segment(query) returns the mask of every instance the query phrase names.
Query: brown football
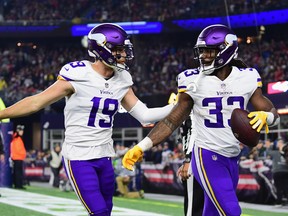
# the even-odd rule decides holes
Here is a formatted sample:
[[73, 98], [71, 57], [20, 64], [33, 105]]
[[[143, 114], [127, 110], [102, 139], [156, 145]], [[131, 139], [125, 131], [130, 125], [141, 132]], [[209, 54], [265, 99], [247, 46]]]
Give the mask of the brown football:
[[254, 147], [258, 144], [260, 136], [260, 133], [253, 129], [249, 122], [252, 120], [246, 116], [250, 113], [248, 111], [237, 108], [235, 109], [234, 109], [231, 115], [231, 128], [234, 135], [240, 142], [250, 147]]

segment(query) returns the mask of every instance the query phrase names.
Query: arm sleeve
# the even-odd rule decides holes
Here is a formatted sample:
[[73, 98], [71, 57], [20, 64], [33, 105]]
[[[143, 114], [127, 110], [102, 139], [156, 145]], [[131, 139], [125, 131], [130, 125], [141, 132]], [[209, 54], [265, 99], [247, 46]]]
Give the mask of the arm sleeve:
[[142, 124], [149, 124], [154, 123], [161, 120], [169, 114], [172, 109], [173, 109], [174, 105], [170, 104], [163, 107], [155, 108], [149, 108], [143, 103], [139, 100], [138, 100], [134, 107], [131, 109], [129, 113]]

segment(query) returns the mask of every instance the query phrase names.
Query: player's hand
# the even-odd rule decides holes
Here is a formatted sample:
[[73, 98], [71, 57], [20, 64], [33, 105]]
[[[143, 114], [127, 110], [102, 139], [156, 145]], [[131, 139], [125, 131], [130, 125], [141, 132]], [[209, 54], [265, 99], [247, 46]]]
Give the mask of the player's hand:
[[181, 178], [182, 181], [186, 181], [191, 175], [188, 171], [189, 170], [189, 166], [192, 164], [188, 163], [183, 163], [182, 166], [180, 166], [177, 172], [177, 176]]
[[249, 118], [253, 118], [250, 122], [250, 126], [251, 124], [253, 129], [257, 129], [257, 132], [260, 132], [264, 125], [265, 127], [265, 132], [268, 133], [269, 133], [269, 127], [268, 129], [267, 119], [268, 115], [267, 112], [261, 111], [257, 111], [253, 112], [250, 112], [248, 115]]
[[129, 170], [134, 170], [134, 164], [137, 162], [141, 162], [143, 158], [143, 152], [141, 148], [137, 145], [134, 146], [134, 147], [127, 152], [126, 153], [123, 158], [122, 161], [122, 163], [123, 167]]
[[178, 101], [178, 94], [176, 95], [173, 91], [170, 95], [169, 99], [168, 100], [168, 104], [172, 104], [175, 105]]

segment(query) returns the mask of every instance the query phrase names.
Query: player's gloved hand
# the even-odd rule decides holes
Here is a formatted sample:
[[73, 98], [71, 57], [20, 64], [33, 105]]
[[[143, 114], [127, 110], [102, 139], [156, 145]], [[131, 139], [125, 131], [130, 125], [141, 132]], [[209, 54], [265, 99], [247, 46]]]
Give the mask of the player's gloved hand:
[[255, 129], [257, 128], [257, 132], [260, 132], [264, 125], [265, 127], [265, 132], [268, 133], [269, 133], [269, 130], [267, 122], [268, 113], [263, 111], [256, 111], [254, 112], [250, 112], [248, 115], [249, 118], [254, 118], [250, 121], [250, 125], [252, 125], [252, 128]]
[[137, 161], [138, 162], [142, 161], [143, 157], [143, 152], [141, 148], [137, 145], [134, 146], [134, 147], [127, 152], [126, 153], [123, 158], [122, 161], [122, 163], [123, 167], [127, 169], [132, 171], [134, 169], [134, 165]]
[[176, 95], [173, 91], [170, 95], [169, 99], [168, 100], [168, 104], [172, 104], [175, 105], [178, 101], [178, 94]]

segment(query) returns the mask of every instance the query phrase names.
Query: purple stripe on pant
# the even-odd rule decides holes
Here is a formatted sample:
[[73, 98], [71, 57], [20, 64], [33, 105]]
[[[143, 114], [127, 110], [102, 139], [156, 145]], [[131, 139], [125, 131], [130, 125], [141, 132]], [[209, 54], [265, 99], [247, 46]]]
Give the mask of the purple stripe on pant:
[[238, 157], [229, 158], [208, 150], [194, 146], [192, 157], [192, 167], [193, 173], [196, 179], [204, 190], [205, 194], [204, 208], [203, 212], [203, 216], [216, 216], [220, 215], [231, 216], [238, 216], [241, 214], [241, 210], [236, 193], [237, 186], [239, 177]]
[[66, 173], [79, 199], [90, 215], [99, 216], [110, 216], [112, 209], [113, 205], [112, 201], [114, 190], [115, 181], [114, 177], [114, 173], [111, 158], [103, 158], [83, 161], [77, 160], [68, 160], [64, 159], [64, 165]]

